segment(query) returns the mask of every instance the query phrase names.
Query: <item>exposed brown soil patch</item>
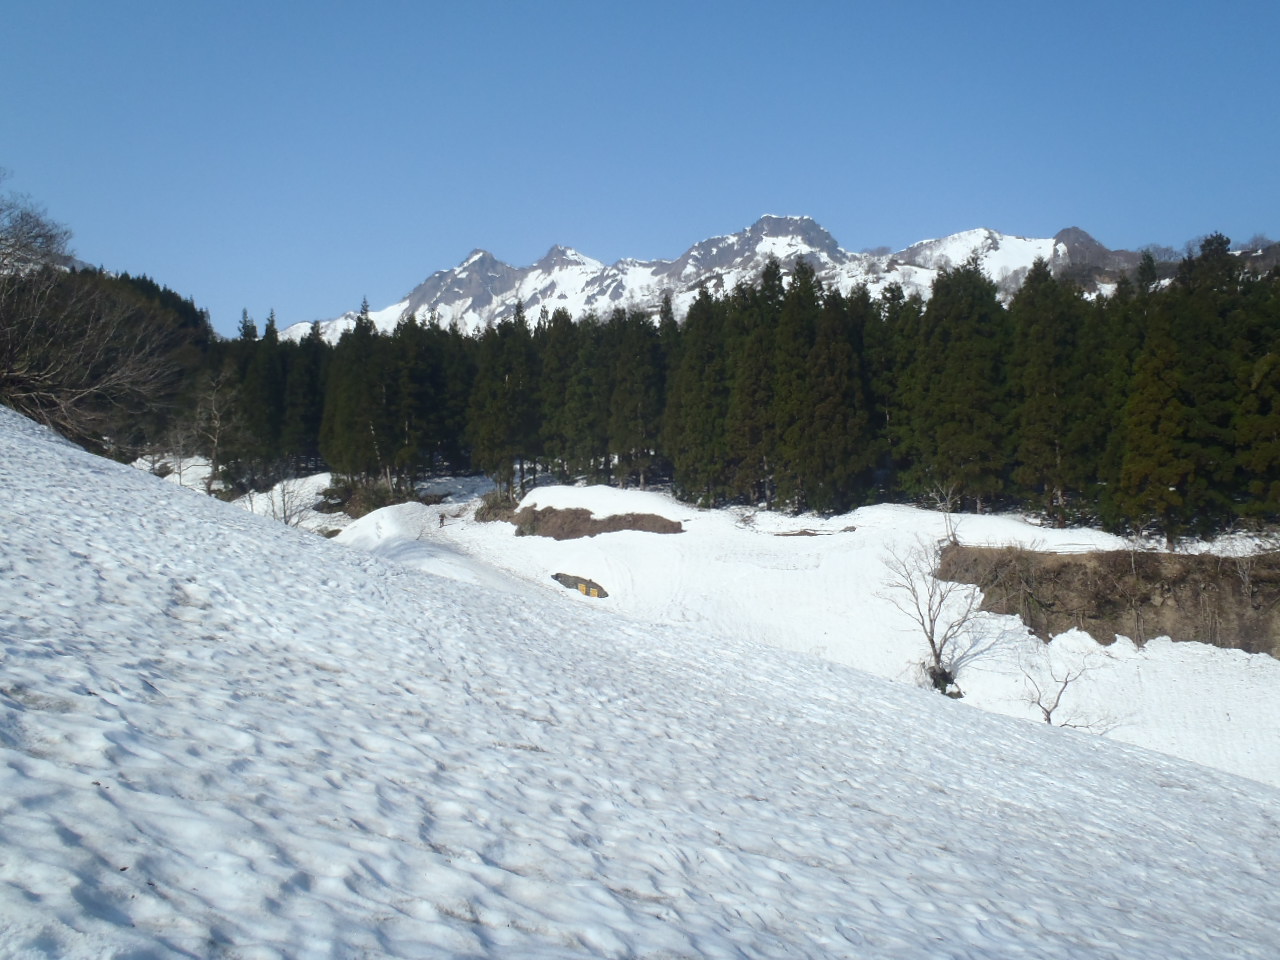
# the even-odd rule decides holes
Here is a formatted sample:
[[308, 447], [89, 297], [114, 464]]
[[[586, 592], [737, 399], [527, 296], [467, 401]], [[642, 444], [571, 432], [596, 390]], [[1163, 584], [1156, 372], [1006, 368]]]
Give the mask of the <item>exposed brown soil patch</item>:
[[[833, 531], [817, 531], [807, 528], [803, 528], [794, 531], [780, 532], [773, 535], [780, 537], [809, 537], [828, 536], [833, 535]], [[841, 529], [839, 533], [848, 533], [856, 531], [856, 527], [852, 526], [848, 526]]]
[[983, 610], [1017, 615], [1042, 639], [1077, 627], [1106, 645], [1122, 634], [1140, 644], [1153, 637], [1167, 636], [1176, 641], [1194, 640], [1280, 658], [1280, 552], [1241, 558], [1120, 551], [1067, 555], [1036, 552], [1014, 547], [986, 548], [952, 545], [944, 549], [937, 573], [939, 578], [978, 585], [984, 592]]
[[683, 533], [682, 523], [651, 514], [628, 513], [596, 519], [589, 510], [582, 508], [563, 509], [549, 507], [540, 509], [525, 508], [514, 514], [511, 520], [516, 526], [516, 536], [534, 535], [564, 540], [595, 536], [599, 534], [629, 530], [662, 534]]
[[561, 573], [554, 573], [551, 578], [569, 589], [576, 590], [584, 595], [594, 598], [606, 598], [610, 595], [602, 586], [592, 580], [569, 574]]

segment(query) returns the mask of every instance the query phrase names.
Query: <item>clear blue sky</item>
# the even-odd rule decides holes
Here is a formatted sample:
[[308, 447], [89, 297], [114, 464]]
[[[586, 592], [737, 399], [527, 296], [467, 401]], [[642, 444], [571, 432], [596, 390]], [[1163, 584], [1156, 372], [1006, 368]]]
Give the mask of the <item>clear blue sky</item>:
[[515, 265], [530, 264], [558, 242], [599, 259], [675, 257], [696, 240], [744, 228], [763, 213], [811, 215], [848, 250], [906, 244], [978, 226], [1034, 237], [1079, 225], [1109, 246], [1173, 245], [1218, 229], [1239, 241], [1261, 232], [1280, 240], [1280, 4], [1269, 2], [808, 3], [302, 2], [207, 3], [1, 0], [0, 162], [12, 175], [2, 188], [28, 194], [73, 231], [76, 254], [106, 268], [146, 274], [208, 308], [219, 331], [234, 332], [242, 306], [261, 322], [273, 307], [282, 325], [338, 315], [367, 297], [374, 308], [390, 305], [435, 270], [452, 267], [478, 246]]

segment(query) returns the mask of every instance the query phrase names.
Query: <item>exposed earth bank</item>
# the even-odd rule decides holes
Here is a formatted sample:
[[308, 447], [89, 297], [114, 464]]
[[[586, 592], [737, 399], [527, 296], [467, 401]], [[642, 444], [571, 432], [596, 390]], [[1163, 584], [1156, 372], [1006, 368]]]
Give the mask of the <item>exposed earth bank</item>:
[[1241, 557], [1172, 554], [1122, 550], [1064, 555], [1013, 547], [995, 548], [952, 544], [943, 549], [937, 574], [942, 579], [979, 585], [984, 593], [983, 610], [1017, 615], [1043, 639], [1078, 627], [1100, 643], [1111, 644], [1119, 634], [1139, 644], [1159, 635], [1178, 641], [1193, 640], [1252, 653], [1265, 653], [1280, 660], [1280, 552]]

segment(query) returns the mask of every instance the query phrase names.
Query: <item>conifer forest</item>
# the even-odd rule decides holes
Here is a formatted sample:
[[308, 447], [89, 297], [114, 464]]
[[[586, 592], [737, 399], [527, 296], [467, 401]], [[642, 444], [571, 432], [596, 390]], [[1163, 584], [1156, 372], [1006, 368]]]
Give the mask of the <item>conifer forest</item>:
[[207, 456], [228, 490], [259, 489], [287, 476], [330, 470], [349, 484], [403, 493], [433, 474], [483, 471], [513, 498], [537, 478], [644, 486], [667, 483], [681, 498], [707, 505], [742, 503], [784, 511], [842, 512], [869, 502], [903, 500], [956, 509], [1021, 509], [1061, 524], [1085, 523], [1177, 539], [1280, 518], [1280, 269], [1261, 275], [1245, 269], [1224, 236], [1212, 235], [1180, 262], [1156, 262], [1149, 254], [1105, 296], [1088, 297], [1039, 260], [1007, 304], [973, 260], [941, 272], [927, 301], [890, 286], [880, 296], [824, 289], [802, 260], [788, 274], [773, 260], [755, 281], [720, 297], [703, 292], [682, 318], [665, 302], [656, 315], [618, 308], [607, 316], [516, 313], [475, 337], [409, 317], [388, 334], [377, 333], [365, 305], [355, 325], [332, 345], [313, 330], [297, 343], [280, 339], [272, 315], [261, 332], [246, 312], [237, 339], [221, 339], [191, 320], [191, 303], [145, 279], [129, 281], [131, 293], [180, 335], [169, 354], [179, 371], [150, 415], [113, 434], [122, 454], [149, 448]]

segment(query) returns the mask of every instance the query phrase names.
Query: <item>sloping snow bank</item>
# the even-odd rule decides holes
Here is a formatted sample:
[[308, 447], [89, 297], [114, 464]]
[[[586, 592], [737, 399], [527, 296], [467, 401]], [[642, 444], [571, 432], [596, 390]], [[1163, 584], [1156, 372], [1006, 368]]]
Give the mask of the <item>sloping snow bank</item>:
[[[374, 549], [403, 563], [432, 570], [433, 556], [447, 547], [450, 557], [470, 556], [476, 567], [504, 570], [553, 595], [561, 604], [585, 604], [643, 624], [686, 626], [818, 656], [903, 682], [915, 683], [924, 649], [920, 632], [892, 603], [886, 559], [934, 544], [953, 530], [961, 541], [975, 545], [1019, 544], [1033, 549], [1073, 552], [1127, 548], [1123, 540], [1094, 530], [1042, 528], [1010, 516], [944, 515], [901, 505], [877, 505], [836, 517], [792, 516], [743, 510], [699, 510], [660, 493], [597, 487], [542, 487], [529, 492], [521, 506], [585, 507], [598, 517], [631, 512], [652, 513], [682, 522], [684, 534], [664, 536], [629, 531], [559, 542], [540, 537], [516, 537], [509, 523], [478, 523], [455, 506], [420, 509], [421, 520], [410, 521], [416, 543], [391, 537]], [[1280, 664], [1271, 658], [1194, 643], [1149, 642], [1139, 649], [1125, 641], [1104, 647], [1082, 634], [1058, 639], [1046, 649], [1013, 617], [983, 616], [979, 624], [991, 647], [961, 675], [966, 705], [1042, 722], [1031, 682], [1051, 691], [1058, 679], [1085, 670], [1067, 689], [1053, 721], [1106, 732], [1109, 736], [1280, 787]], [[607, 600], [593, 600], [565, 590], [550, 579], [556, 571], [591, 578], [609, 591]]]
[[630, 622], [511, 580], [508, 592], [406, 570], [51, 442], [5, 409], [0, 413], [0, 955], [15, 957], [747, 957], [1258, 958], [1272, 956], [1280, 890], [1269, 881], [1280, 858], [1278, 791], [1120, 744], [993, 716], [828, 662], [686, 627]]

